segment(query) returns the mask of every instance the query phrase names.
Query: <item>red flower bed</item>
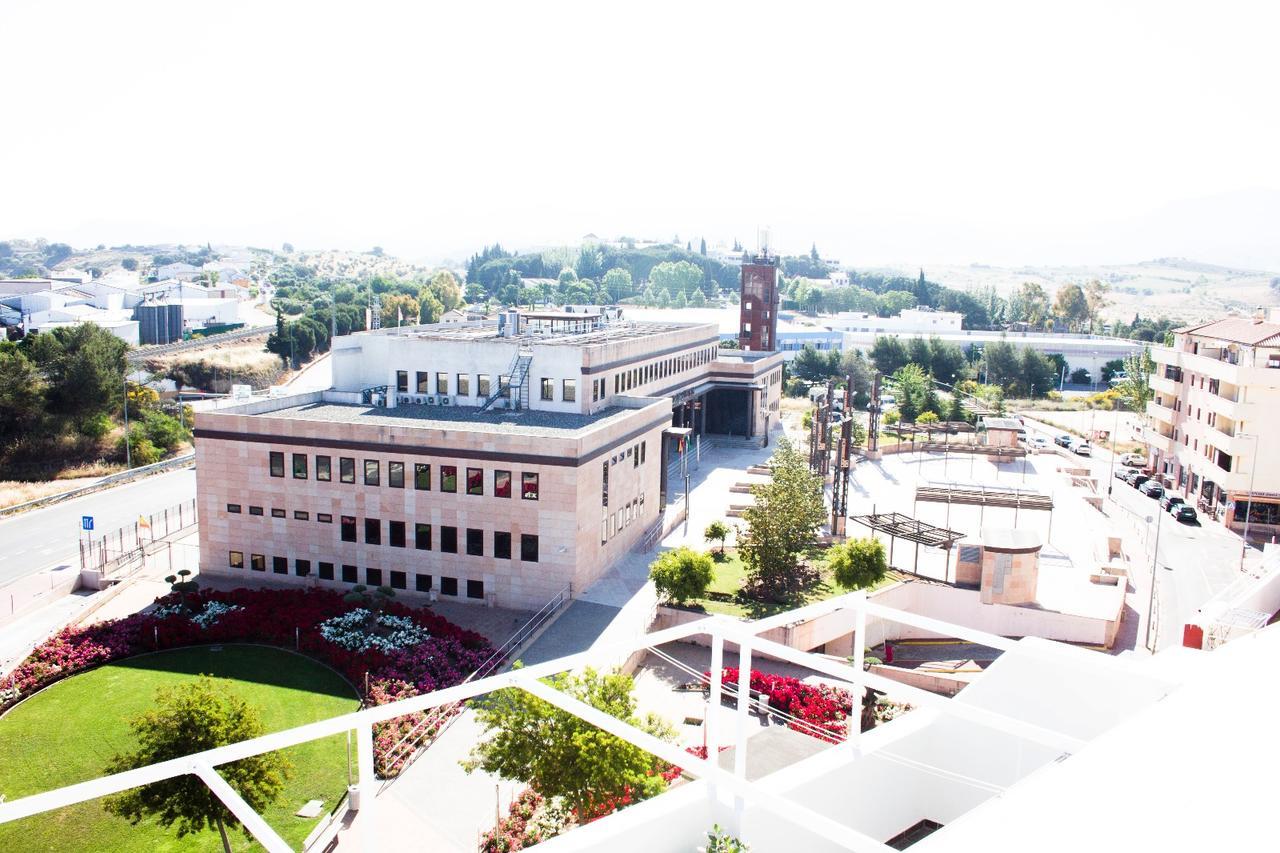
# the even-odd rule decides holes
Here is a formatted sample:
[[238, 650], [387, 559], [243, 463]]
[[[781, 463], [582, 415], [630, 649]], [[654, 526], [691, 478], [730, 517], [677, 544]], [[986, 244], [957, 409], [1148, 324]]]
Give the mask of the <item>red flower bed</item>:
[[[783, 676], [752, 670], [750, 674], [750, 689], [768, 695], [770, 707], [794, 717], [808, 725], [789, 724], [792, 729], [832, 742], [842, 742], [847, 734], [849, 717], [852, 712], [852, 700], [848, 691], [826, 685], [807, 685], [795, 677]], [[739, 673], [738, 668], [725, 668], [721, 677], [726, 685], [737, 685]], [[815, 733], [815, 728], [826, 734]]]
[[[59, 679], [93, 666], [149, 652], [196, 645], [227, 643], [257, 643], [295, 649], [334, 668], [356, 686], [365, 704], [378, 705], [460, 683], [494, 653], [487, 640], [477, 633], [464, 630], [432, 612], [391, 602], [384, 611], [411, 619], [430, 633], [430, 639], [411, 648], [390, 652], [375, 649], [354, 653], [321, 637], [318, 624], [353, 609], [340, 593], [327, 590], [240, 589], [227, 592], [205, 590], [186, 599], [192, 611], [200, 611], [207, 602], [214, 601], [237, 607], [204, 629], [179, 612], [166, 615], [138, 614], [81, 628], [67, 628], [34, 650], [28, 658], [0, 682], [0, 711]], [[375, 726], [375, 753], [400, 739], [393, 731], [408, 731], [404, 723], [422, 715], [412, 715]], [[397, 773], [402, 760], [379, 768], [381, 773]], [[177, 595], [161, 599], [169, 605], [178, 602]]]

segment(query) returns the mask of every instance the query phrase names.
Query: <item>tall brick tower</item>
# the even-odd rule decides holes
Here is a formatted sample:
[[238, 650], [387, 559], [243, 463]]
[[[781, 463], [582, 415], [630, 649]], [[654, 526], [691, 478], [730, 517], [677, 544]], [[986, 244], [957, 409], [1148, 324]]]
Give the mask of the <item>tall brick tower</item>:
[[780, 303], [780, 293], [778, 285], [779, 257], [770, 255], [766, 244], [759, 254], [741, 265], [739, 346], [744, 350], [759, 351], [773, 351], [777, 345], [777, 316]]

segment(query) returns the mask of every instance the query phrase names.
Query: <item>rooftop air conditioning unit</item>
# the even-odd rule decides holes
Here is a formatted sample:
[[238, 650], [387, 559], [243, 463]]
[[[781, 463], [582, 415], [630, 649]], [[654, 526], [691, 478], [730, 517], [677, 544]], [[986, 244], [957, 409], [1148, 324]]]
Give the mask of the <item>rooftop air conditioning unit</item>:
[[428, 396], [424, 399], [427, 405], [436, 405], [436, 398], [433, 396]]
[[397, 404], [407, 404], [411, 402], [411, 397], [406, 394], [397, 395]]
[[446, 406], [450, 405], [450, 398], [443, 395], [440, 399], [440, 403], [442, 406]]

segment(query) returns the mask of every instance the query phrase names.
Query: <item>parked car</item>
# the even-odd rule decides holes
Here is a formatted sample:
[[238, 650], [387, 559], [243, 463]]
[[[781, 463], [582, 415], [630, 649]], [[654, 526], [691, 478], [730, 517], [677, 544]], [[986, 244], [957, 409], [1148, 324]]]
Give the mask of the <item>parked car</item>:
[[1088, 441], [1082, 439], [1074, 442], [1070, 445], [1070, 449], [1077, 455], [1084, 456], [1091, 456], [1091, 447]]
[[1064, 433], [1055, 437], [1054, 442], [1058, 445], [1065, 448], [1070, 447], [1072, 440], [1072, 436]]
[[1047, 449], [1049, 446], [1049, 441], [1046, 437], [1037, 435], [1038, 436], [1031, 436], [1028, 440], [1028, 444], [1029, 446], [1038, 450]]
[[1140, 488], [1141, 492], [1150, 498], [1161, 498], [1164, 493], [1164, 487], [1157, 481], [1149, 478]]
[[1128, 483], [1137, 489], [1141, 489], [1145, 483], [1151, 479], [1150, 475], [1139, 472], [1127, 479]]
[[1134, 473], [1132, 469], [1120, 468], [1116, 468], [1113, 473], [1113, 476], [1117, 479], [1127, 482], [1129, 476]]
[[1160, 505], [1162, 509], [1166, 511], [1173, 511], [1177, 505], [1184, 503], [1184, 499], [1180, 496], [1171, 493], [1167, 493], [1162, 497]]
[[1145, 455], [1138, 453], [1127, 453], [1120, 457], [1120, 463], [1125, 466], [1135, 468], [1143, 467], [1146, 463], [1146, 459]]
[[1171, 512], [1173, 516], [1178, 522], [1193, 523], [1198, 523], [1197, 513], [1195, 508], [1185, 503], [1177, 505]]

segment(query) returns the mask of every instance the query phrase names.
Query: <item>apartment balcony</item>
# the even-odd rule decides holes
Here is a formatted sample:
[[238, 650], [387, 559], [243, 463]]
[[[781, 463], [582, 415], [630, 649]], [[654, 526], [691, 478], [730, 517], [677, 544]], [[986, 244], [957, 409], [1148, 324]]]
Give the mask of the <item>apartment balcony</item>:
[[1172, 436], [1163, 435], [1155, 430], [1145, 428], [1142, 432], [1142, 441], [1154, 450], [1158, 451], [1163, 456], [1171, 456], [1175, 451], [1175, 443]]
[[1280, 369], [1263, 367], [1245, 366], [1207, 355], [1193, 355], [1183, 353], [1183, 366], [1184, 370], [1203, 375], [1211, 379], [1217, 379], [1238, 387], [1280, 388]]
[[1151, 373], [1149, 380], [1149, 385], [1156, 393], [1164, 395], [1167, 397], [1177, 397], [1182, 394], [1181, 383], [1171, 379], [1165, 378], [1162, 372]]
[[1242, 461], [1247, 466], [1248, 462], [1256, 452], [1259, 444], [1266, 440], [1253, 437], [1252, 433], [1246, 434], [1238, 433], [1234, 430], [1227, 432], [1214, 427], [1209, 430], [1210, 441], [1212, 446], [1232, 456], [1236, 461], [1233, 465], [1233, 470], [1240, 467], [1238, 463]]
[[1146, 412], [1149, 416], [1158, 421], [1168, 424], [1171, 426], [1175, 423], [1175, 414], [1172, 408], [1158, 404], [1154, 400], [1147, 402]]
[[1171, 347], [1157, 346], [1150, 347], [1150, 354], [1154, 362], [1158, 365], [1158, 369], [1163, 373], [1163, 366], [1168, 365], [1179, 367], [1183, 366], [1183, 361], [1184, 353]]
[[1236, 402], [1228, 398], [1212, 394], [1204, 394], [1201, 401], [1204, 408], [1209, 411], [1236, 422], [1250, 422], [1260, 413], [1259, 405], [1255, 403], [1246, 403]]

